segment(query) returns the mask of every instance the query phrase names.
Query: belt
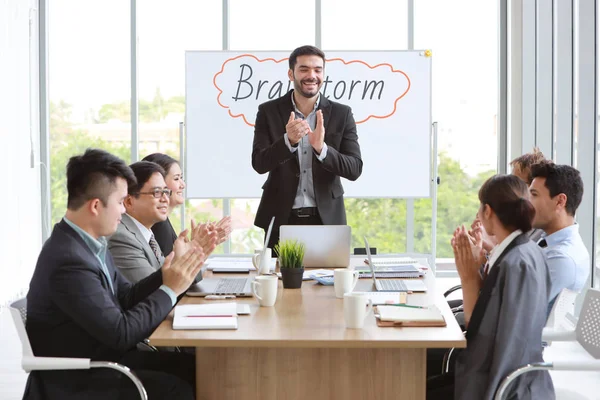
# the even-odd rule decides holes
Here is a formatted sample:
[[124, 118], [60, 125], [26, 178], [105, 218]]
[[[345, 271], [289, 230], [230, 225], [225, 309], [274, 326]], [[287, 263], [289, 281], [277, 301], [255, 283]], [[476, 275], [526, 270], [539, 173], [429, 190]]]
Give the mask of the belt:
[[317, 207], [306, 207], [302, 208], [292, 209], [292, 216], [303, 218], [304, 217], [317, 216], [319, 215]]

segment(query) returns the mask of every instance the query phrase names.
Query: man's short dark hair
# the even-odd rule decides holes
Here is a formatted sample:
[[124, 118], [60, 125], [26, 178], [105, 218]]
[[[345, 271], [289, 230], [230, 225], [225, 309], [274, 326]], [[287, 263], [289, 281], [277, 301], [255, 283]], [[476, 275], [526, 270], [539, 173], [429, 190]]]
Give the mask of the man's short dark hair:
[[108, 202], [108, 198], [112, 192], [117, 178], [121, 178], [126, 180], [129, 188], [136, 184], [136, 179], [134, 174], [124, 161], [117, 157], [103, 150], [97, 149], [87, 149], [83, 155], [74, 156], [70, 158], [66, 168], [68, 197], [67, 208], [74, 211], [83, 206], [88, 200], [98, 198], [105, 207]]
[[323, 51], [318, 48], [314, 46], [309, 45], [305, 45], [297, 48], [290, 53], [289, 62], [289, 68], [293, 71], [297, 62], [297, 58], [300, 56], [311, 55], [315, 55], [321, 57], [323, 60], [323, 64], [325, 64], [325, 55]]
[[135, 185], [130, 185], [128, 188], [128, 194], [135, 197], [139, 197], [139, 193], [143, 187], [149, 180], [154, 173], [160, 173], [164, 178], [166, 175], [165, 170], [159, 165], [153, 162], [145, 161], [141, 161], [131, 164], [130, 167], [135, 175], [137, 182]]
[[532, 180], [538, 177], [545, 178], [545, 187], [547, 187], [552, 198], [563, 192], [567, 197], [566, 210], [569, 215], [574, 216], [577, 209], [581, 202], [584, 190], [584, 185], [578, 170], [568, 165], [559, 165], [548, 162], [535, 164], [532, 167]]
[[531, 167], [535, 164], [547, 161], [544, 155], [539, 148], [535, 147], [531, 153], [527, 153], [520, 156], [514, 159], [509, 163], [512, 168], [518, 167], [521, 172], [529, 171], [529, 178], [527, 183], [530, 184], [533, 178], [531, 176]]

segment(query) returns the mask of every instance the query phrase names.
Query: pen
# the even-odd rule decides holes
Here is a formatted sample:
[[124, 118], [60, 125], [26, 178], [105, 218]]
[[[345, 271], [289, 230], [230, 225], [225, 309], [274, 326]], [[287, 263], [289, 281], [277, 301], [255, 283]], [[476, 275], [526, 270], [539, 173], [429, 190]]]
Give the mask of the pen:
[[187, 315], [186, 318], [198, 317], [199, 318], [206, 317], [210, 318], [217, 317], [225, 317], [230, 318], [228, 317], [233, 317], [233, 315]]
[[427, 309], [430, 307], [420, 306], [411, 305], [401, 304], [383, 304], [381, 305], [392, 306], [403, 307], [412, 308], [423, 309]]
[[234, 299], [237, 297], [234, 295], [208, 295], [204, 297], [207, 300], [213, 300], [230, 299]]

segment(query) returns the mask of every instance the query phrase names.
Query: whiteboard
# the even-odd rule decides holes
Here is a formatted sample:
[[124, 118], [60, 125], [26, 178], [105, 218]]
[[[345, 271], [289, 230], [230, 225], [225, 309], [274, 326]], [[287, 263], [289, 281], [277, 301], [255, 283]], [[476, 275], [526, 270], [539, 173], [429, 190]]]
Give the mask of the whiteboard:
[[[428, 53], [421, 51], [327, 51], [324, 80], [321, 92], [326, 98], [351, 106], [356, 121], [363, 162], [362, 174], [355, 183], [342, 179], [346, 197], [385, 197], [418, 198], [430, 196], [431, 167], [431, 59]], [[186, 56], [186, 176], [188, 198], [256, 198], [262, 195], [262, 186], [268, 175], [260, 175], [252, 169], [251, 159], [255, 117], [260, 104], [286, 94], [294, 86], [287, 77], [289, 52], [187, 51]]]

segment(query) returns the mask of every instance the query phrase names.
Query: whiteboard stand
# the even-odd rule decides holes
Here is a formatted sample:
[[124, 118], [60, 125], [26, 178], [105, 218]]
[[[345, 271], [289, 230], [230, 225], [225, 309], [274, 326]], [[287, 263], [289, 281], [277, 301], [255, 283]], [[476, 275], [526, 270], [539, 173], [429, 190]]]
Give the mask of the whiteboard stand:
[[[185, 165], [186, 160], [185, 155], [185, 147], [186, 149], [185, 143], [184, 122], [179, 122], [179, 143], [180, 151], [179, 160], [182, 171], [187, 172], [187, 169]], [[181, 232], [185, 229], [186, 224], [185, 223], [186, 208], [185, 199], [181, 207], [180, 213], [181, 221]], [[186, 176], [184, 173], [184, 177]], [[179, 234], [179, 232], [176, 233]]]
[[400, 255], [421, 259], [426, 258], [433, 273], [436, 274], [436, 240], [437, 218], [437, 197], [438, 187], [440, 180], [438, 173], [437, 140], [437, 129], [438, 123], [434, 122], [431, 126], [431, 132], [432, 156], [431, 160], [432, 164], [431, 168], [430, 189], [432, 205], [431, 224], [431, 253], [418, 253], [414, 252], [414, 198], [406, 199], [407, 212], [406, 215], [407, 231], [406, 244], [406, 252]]

